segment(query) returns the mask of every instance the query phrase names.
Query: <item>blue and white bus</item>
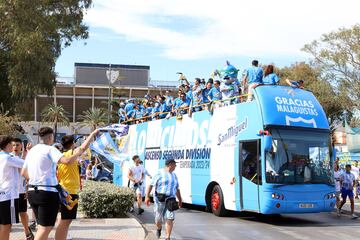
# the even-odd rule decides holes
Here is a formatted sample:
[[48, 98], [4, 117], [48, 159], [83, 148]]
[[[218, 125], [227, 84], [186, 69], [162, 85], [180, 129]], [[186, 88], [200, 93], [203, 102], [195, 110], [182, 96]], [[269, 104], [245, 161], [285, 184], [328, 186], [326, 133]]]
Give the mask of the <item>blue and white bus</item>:
[[[151, 121], [130, 126], [125, 152], [130, 156], [137, 154], [144, 160], [145, 167], [151, 174], [155, 174], [159, 168], [163, 167], [166, 159], [174, 159], [179, 163], [175, 171], [179, 180], [184, 203], [206, 206], [217, 216], [223, 216], [227, 210], [255, 212], [265, 214], [332, 212], [335, 205], [335, 189], [333, 179], [333, 169], [329, 125], [325, 114], [320, 104], [310, 91], [283, 86], [259, 86], [254, 91], [254, 100], [217, 108], [212, 112], [205, 110], [185, 115], [180, 119], [176, 117]], [[115, 184], [127, 186], [127, 174], [121, 171], [127, 167], [115, 166], [114, 179]]]

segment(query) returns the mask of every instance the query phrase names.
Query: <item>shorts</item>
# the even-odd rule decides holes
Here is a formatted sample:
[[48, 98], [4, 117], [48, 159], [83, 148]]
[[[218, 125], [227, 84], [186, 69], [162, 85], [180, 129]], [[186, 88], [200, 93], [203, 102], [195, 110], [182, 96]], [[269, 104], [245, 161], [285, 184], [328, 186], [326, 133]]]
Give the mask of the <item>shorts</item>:
[[12, 200], [2, 201], [0, 203], [0, 225], [5, 225], [19, 223], [18, 204], [19, 204], [18, 199], [10, 199]]
[[130, 184], [130, 188], [135, 191], [135, 192], [138, 196], [140, 194], [141, 196], [142, 192], [142, 184], [136, 184], [135, 186], [135, 184], [131, 182]]
[[165, 208], [165, 202], [160, 202], [157, 200], [155, 200], [154, 203], [155, 221], [157, 223], [162, 223], [167, 220], [174, 220], [175, 218], [175, 212], [172, 212]]
[[55, 192], [39, 190], [37, 191], [29, 191], [28, 194], [28, 199], [31, 206], [35, 214], [36, 218], [38, 224], [42, 226], [54, 226], [55, 224], [59, 208], [59, 204], [60, 204], [58, 192]]
[[353, 190], [346, 189], [342, 188], [341, 191], [341, 195], [343, 200], [345, 200], [348, 195], [349, 199], [354, 199], [354, 195]]
[[[66, 206], [62, 204], [61, 204], [60, 208], [61, 214], [61, 219], [65, 220], [66, 219], [76, 219], [77, 215], [78, 204], [77, 204], [70, 210], [68, 210]], [[79, 199], [79, 196], [76, 194], [70, 194], [72, 198], [72, 200]]]
[[27, 212], [27, 199], [24, 197], [26, 196], [25, 193], [21, 193], [19, 196], [19, 213], [26, 212]]

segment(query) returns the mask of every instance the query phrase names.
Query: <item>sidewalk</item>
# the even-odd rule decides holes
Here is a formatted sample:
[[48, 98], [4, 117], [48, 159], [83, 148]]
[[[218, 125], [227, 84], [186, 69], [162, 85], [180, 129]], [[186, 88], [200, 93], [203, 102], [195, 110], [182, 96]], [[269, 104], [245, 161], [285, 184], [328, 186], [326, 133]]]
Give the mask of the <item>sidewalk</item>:
[[[145, 238], [145, 231], [137, 220], [129, 215], [131, 217], [127, 218], [91, 219], [84, 218], [81, 213], [78, 213], [78, 219], [73, 221], [70, 227], [69, 233], [73, 240], [130, 240], [141, 240]], [[21, 223], [13, 225], [12, 230], [10, 234], [10, 240], [21, 240], [25, 239], [25, 237]], [[54, 240], [55, 229], [54, 229], [49, 236], [49, 240]]]

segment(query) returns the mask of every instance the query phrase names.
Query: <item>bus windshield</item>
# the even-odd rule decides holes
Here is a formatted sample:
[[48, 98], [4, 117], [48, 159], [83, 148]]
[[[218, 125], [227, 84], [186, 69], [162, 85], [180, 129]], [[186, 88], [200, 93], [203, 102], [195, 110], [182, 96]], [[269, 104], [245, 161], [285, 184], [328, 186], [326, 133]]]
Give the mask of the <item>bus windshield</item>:
[[291, 184], [334, 184], [333, 179], [332, 162], [331, 162], [329, 149], [330, 143], [329, 134], [324, 132], [277, 129], [276, 128], [271, 130], [272, 138], [273, 136], [272, 149], [266, 153], [266, 183]]

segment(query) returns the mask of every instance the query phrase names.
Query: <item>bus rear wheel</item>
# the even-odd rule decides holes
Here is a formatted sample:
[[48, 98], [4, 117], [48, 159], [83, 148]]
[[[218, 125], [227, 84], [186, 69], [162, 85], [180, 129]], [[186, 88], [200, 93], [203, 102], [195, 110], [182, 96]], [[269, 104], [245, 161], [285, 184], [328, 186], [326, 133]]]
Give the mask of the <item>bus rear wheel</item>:
[[219, 185], [215, 185], [212, 190], [211, 199], [211, 209], [214, 215], [219, 216], [225, 216], [226, 212], [226, 210], [224, 206], [224, 200], [222, 191]]

